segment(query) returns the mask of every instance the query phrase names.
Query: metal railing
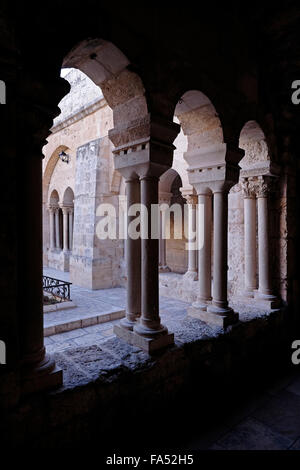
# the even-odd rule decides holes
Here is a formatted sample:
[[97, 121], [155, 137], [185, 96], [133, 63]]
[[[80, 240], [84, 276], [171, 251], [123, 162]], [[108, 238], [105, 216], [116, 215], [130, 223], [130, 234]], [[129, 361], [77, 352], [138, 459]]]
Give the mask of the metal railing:
[[57, 301], [61, 302], [65, 301], [69, 301], [71, 300], [70, 295], [70, 287], [72, 283], [47, 276], [43, 275], [43, 290], [46, 292], [51, 294]]

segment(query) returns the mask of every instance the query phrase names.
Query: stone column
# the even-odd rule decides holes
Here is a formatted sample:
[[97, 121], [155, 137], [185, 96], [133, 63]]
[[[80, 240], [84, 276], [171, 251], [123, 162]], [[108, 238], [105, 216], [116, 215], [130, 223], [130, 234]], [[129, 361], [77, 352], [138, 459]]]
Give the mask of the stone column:
[[256, 210], [256, 204], [255, 183], [247, 178], [244, 178], [242, 182], [244, 201], [244, 243], [245, 265], [245, 290], [244, 294], [249, 297], [253, 297], [256, 286]]
[[55, 243], [56, 249], [60, 249], [61, 248], [60, 243], [60, 239], [59, 222], [59, 208], [56, 208], [55, 211]]
[[[141, 204], [146, 210], [142, 218], [142, 229], [145, 223], [148, 228], [148, 233], [142, 230], [142, 235], [141, 245], [142, 253], [142, 268], [141, 272], [142, 280], [141, 315], [138, 323], [134, 327], [134, 338], [133, 343], [140, 346], [149, 351], [163, 347], [174, 342], [174, 334], [168, 334], [167, 328], [161, 324], [159, 313], [159, 289], [158, 266], [159, 233], [156, 237], [153, 232], [158, 228], [159, 221], [158, 202], [158, 189], [159, 175], [150, 170], [140, 176], [141, 186]], [[154, 204], [157, 209], [157, 220], [151, 216], [151, 211]], [[154, 227], [155, 222], [158, 227]]]
[[268, 198], [270, 190], [271, 179], [265, 176], [258, 176], [258, 183], [257, 197], [258, 207], [258, 254], [259, 276], [259, 286], [255, 298], [259, 301], [263, 302], [264, 305], [269, 308], [275, 308], [279, 306], [279, 299], [273, 295], [270, 268], [269, 229], [268, 206]]
[[[142, 251], [142, 301], [141, 305], [142, 309], [142, 313], [139, 324], [135, 329], [136, 332], [142, 335], [150, 337], [167, 332], [160, 323], [159, 310], [158, 266], [158, 249], [159, 243], [157, 239], [151, 237], [152, 224], [151, 211], [152, 204], [158, 204], [158, 178], [155, 174], [141, 177], [141, 203], [147, 211], [144, 216], [146, 220], [148, 228], [148, 236], [143, 236], [141, 241]], [[145, 225], [142, 220], [142, 226]]]
[[69, 211], [67, 207], [62, 207], [63, 217], [63, 251], [68, 251], [68, 237], [69, 239], [68, 232], [68, 213]]
[[214, 202], [213, 215], [214, 228], [213, 237], [213, 293], [212, 304], [207, 307], [207, 313], [211, 320], [224, 327], [229, 326], [227, 325], [233, 323], [238, 320], [238, 315], [228, 306], [227, 291], [228, 254], [228, 190], [225, 185], [213, 190], [213, 204]]
[[185, 196], [188, 206], [188, 269], [184, 277], [193, 280], [197, 280], [198, 276], [197, 275], [197, 255], [198, 251], [194, 246], [197, 241], [197, 235], [195, 238], [194, 233], [196, 233], [196, 223], [197, 199], [196, 195], [191, 194]]
[[[158, 266], [159, 244], [159, 219], [158, 186], [159, 177], [171, 167], [172, 163], [174, 147], [173, 142], [179, 132], [180, 128], [178, 124], [170, 122], [161, 116], [155, 118], [149, 113], [140, 120], [136, 120], [136, 128], [122, 129], [115, 128], [109, 132], [109, 137], [115, 147], [113, 151], [115, 167], [126, 179], [134, 174], [138, 175], [140, 179], [141, 211], [141, 315], [134, 325], [132, 331], [121, 326], [115, 325], [114, 330], [117, 335], [123, 338], [129, 343], [151, 353], [166, 346], [174, 343], [174, 335], [168, 333], [167, 328], [160, 324], [159, 309], [159, 275]], [[151, 217], [152, 206], [154, 206], [155, 216]], [[127, 257], [130, 248], [126, 245]], [[132, 142], [132, 137], [137, 139]]]
[[166, 231], [165, 222], [165, 214], [167, 209], [166, 206], [160, 206], [164, 204], [168, 204], [169, 206], [171, 194], [168, 198], [167, 196], [163, 197], [164, 196], [159, 195], [160, 213], [160, 227], [159, 250], [159, 272], [169, 272], [170, 270], [171, 269], [167, 266], [166, 257], [166, 248], [165, 229]]
[[126, 317], [125, 319], [121, 320], [120, 325], [127, 330], [132, 330], [137, 320], [141, 314], [141, 238], [134, 239], [130, 234], [129, 227], [130, 229], [130, 224], [135, 218], [135, 216], [130, 214], [129, 210], [132, 205], [140, 203], [140, 182], [137, 176], [126, 179], [127, 212], [127, 234], [125, 242], [127, 281], [127, 294]]
[[212, 218], [212, 198], [210, 192], [198, 193], [198, 248], [199, 246], [198, 255], [198, 270], [199, 288], [197, 300], [193, 305], [194, 308], [205, 311], [209, 302], [211, 301], [211, 240]]
[[73, 241], [73, 208], [70, 208], [68, 213], [69, 227], [69, 250], [72, 251]]
[[[18, 169], [20, 177], [20, 189], [24, 205], [31, 209], [20, 216], [19, 225], [20, 247], [19, 268], [20, 278], [18, 295], [19, 325], [21, 361], [21, 368], [22, 392], [25, 394], [48, 388], [54, 387], [62, 384], [62, 371], [55, 370], [55, 363], [46, 353], [44, 345], [43, 318], [42, 259], [42, 154], [38, 155], [32, 150], [20, 160], [20, 165]], [[24, 309], [25, 305], [29, 307]]]
[[50, 248], [52, 251], [55, 247], [55, 228], [54, 230], [55, 224], [55, 219], [54, 221], [55, 215], [55, 210], [53, 206], [49, 206], [49, 212], [50, 222], [49, 226], [50, 234]]

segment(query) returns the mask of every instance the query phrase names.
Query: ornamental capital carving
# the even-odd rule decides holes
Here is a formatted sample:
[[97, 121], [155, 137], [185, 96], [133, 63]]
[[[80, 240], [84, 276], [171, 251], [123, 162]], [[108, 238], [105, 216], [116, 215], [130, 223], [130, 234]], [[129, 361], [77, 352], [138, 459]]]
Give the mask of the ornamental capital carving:
[[185, 197], [187, 204], [196, 206], [198, 201], [198, 199], [197, 195], [193, 194], [188, 194], [186, 195], [185, 196]]
[[56, 210], [60, 208], [56, 205], [54, 204], [48, 204], [48, 208], [49, 212], [51, 212], [55, 213]]
[[258, 178], [257, 183], [257, 197], [259, 198], [268, 197], [269, 194], [272, 188], [272, 183], [270, 178], [262, 176]]
[[244, 198], [254, 198], [256, 197], [257, 187], [257, 182], [254, 180], [246, 178], [243, 178], [242, 183], [241, 181], [242, 190]]

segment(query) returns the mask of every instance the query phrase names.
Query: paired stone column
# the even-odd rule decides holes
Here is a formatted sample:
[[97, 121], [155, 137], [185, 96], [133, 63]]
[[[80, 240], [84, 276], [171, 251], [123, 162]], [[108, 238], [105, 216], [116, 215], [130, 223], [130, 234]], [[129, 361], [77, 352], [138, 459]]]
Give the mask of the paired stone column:
[[165, 234], [166, 228], [165, 223], [166, 225], [166, 219], [165, 214], [166, 216], [167, 207], [170, 204], [171, 194], [167, 193], [159, 193], [160, 217], [159, 223], [160, 225], [159, 251], [159, 272], [170, 272], [170, 268], [167, 266], [166, 257], [166, 241]]
[[199, 288], [197, 300], [193, 305], [196, 309], [202, 310], [206, 310], [207, 306], [211, 300], [211, 248], [212, 214], [212, 198], [210, 192], [206, 191], [198, 194], [198, 272]]
[[[238, 164], [245, 152], [240, 149], [234, 148], [224, 143], [219, 143], [202, 149], [187, 151], [184, 156], [189, 166], [189, 182], [195, 189], [198, 195], [199, 220], [198, 231], [198, 238], [199, 252], [198, 259], [199, 293], [196, 301], [188, 310], [188, 314], [208, 323], [216, 324], [224, 328], [238, 321], [238, 315], [228, 305], [227, 287], [228, 257], [228, 193], [230, 188], [239, 181], [239, 168]], [[213, 286], [211, 300], [211, 194], [213, 194]]]
[[141, 238], [133, 239], [130, 229], [131, 222], [135, 219], [135, 215], [130, 210], [131, 206], [140, 203], [140, 183], [139, 179], [136, 175], [126, 179], [127, 212], [127, 230], [125, 242], [126, 248], [125, 247], [127, 272], [127, 296], [126, 317], [120, 323], [123, 328], [132, 331], [135, 323], [141, 314]]
[[222, 189], [218, 189], [213, 192], [213, 216], [214, 222], [213, 245], [213, 297], [212, 299], [213, 311], [217, 311], [227, 309], [228, 305], [227, 296], [227, 246], [228, 224], [228, 194], [226, 190]]
[[49, 205], [48, 210], [49, 208], [50, 225], [49, 223], [50, 239], [50, 249], [54, 251], [55, 245], [55, 209], [54, 207]]
[[256, 257], [256, 191], [255, 182], [248, 178], [243, 178], [242, 183], [244, 202], [244, 242], [245, 264], [245, 289], [244, 296], [253, 297], [256, 286], [256, 272], [257, 268]]
[[198, 280], [197, 267], [197, 257], [198, 251], [195, 245], [197, 245], [197, 229], [196, 225], [197, 219], [197, 196], [194, 194], [184, 195], [188, 205], [188, 269], [184, 276], [186, 278], [193, 280]]
[[68, 214], [68, 218], [69, 226], [68, 224], [69, 230], [69, 234], [68, 232], [69, 238], [69, 250], [72, 251], [73, 241], [73, 224], [74, 210], [73, 208], [69, 208]]
[[259, 269], [258, 271], [259, 283], [258, 290], [256, 293], [256, 299], [262, 301], [268, 308], [276, 308], [279, 304], [279, 300], [273, 294], [270, 270], [270, 258], [269, 235], [268, 199], [271, 187], [271, 179], [267, 176], [258, 176], [257, 195], [258, 223], [258, 265]]
[[62, 205], [63, 219], [63, 251], [65, 252], [69, 250], [69, 237], [68, 226], [69, 210], [67, 207], [63, 206]]
[[[156, 118], [155, 121], [149, 113], [137, 126], [134, 133], [132, 127], [129, 131], [123, 129], [110, 131], [109, 136], [115, 147], [114, 152], [115, 166], [125, 178], [131, 180], [134, 175], [138, 176], [140, 181], [141, 215], [141, 262], [139, 271], [136, 264], [138, 256], [135, 240], [130, 240], [126, 246], [126, 252], [128, 285], [127, 292], [128, 298], [126, 319], [114, 326], [114, 332], [129, 343], [141, 348], [150, 353], [174, 343], [174, 335], [169, 333], [166, 327], [161, 324], [159, 313], [159, 240], [160, 236], [159, 227], [159, 218], [158, 189], [159, 178], [172, 164], [174, 146], [172, 144], [179, 131], [180, 127], [175, 123]], [[130, 183], [129, 195], [133, 199], [137, 199], [137, 186]], [[138, 297], [141, 302], [141, 316], [138, 311]], [[132, 135], [139, 136], [139, 140], [131, 141]], [[138, 290], [139, 278], [141, 287], [141, 294]]]
[[56, 249], [61, 249], [60, 240], [60, 231], [59, 214], [59, 208], [56, 208], [55, 211], [55, 245]]

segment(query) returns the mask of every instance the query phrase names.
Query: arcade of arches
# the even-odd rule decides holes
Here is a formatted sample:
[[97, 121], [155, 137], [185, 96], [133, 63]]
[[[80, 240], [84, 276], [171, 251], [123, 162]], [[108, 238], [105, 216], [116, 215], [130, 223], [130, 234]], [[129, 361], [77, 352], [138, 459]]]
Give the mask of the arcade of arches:
[[[134, 29], [127, 29], [108, 6], [103, 15], [110, 22], [94, 21], [95, 15], [85, 12], [86, 25], [77, 37], [82, 13], [74, 9], [74, 26], [67, 37], [54, 38], [47, 28], [43, 31], [37, 25], [42, 11], [37, 10], [30, 20], [40, 33], [40, 49], [49, 59], [35, 74], [33, 68], [35, 57], [33, 31], [26, 36], [21, 24], [14, 41], [9, 15], [3, 19], [7, 26], [3, 45], [14, 52], [8, 61], [3, 60], [8, 103], [12, 92], [19, 88], [6, 122], [14, 122], [16, 111], [22, 148], [14, 153], [11, 142], [13, 131], [8, 129], [2, 147], [12, 163], [6, 170], [12, 184], [5, 197], [9, 198], [10, 215], [5, 214], [4, 263], [10, 267], [10, 276], [3, 276], [5, 313], [1, 317], [1, 338], [7, 346], [7, 363], [0, 373], [0, 396], [2, 409], [15, 410], [28, 426], [33, 416], [20, 409], [23, 400], [30, 402], [33, 392], [42, 395], [52, 410], [39, 439], [43, 443], [58, 436], [77, 441], [83, 428], [70, 429], [71, 423], [89, 415], [89, 429], [109, 429], [110, 415], [96, 425], [91, 416], [107, 408], [117, 414], [118, 424], [128, 412], [123, 400], [136, 404], [135, 417], [147, 396], [150, 414], [161, 403], [199, 386], [198, 370], [208, 377], [207, 388], [221, 377], [225, 379], [243, 369], [242, 361], [253, 361], [254, 367], [271, 344], [280, 346], [297, 324], [298, 280], [295, 265], [297, 232], [296, 203], [296, 183], [297, 164], [293, 126], [289, 131], [291, 104], [271, 104], [267, 86], [270, 72], [267, 56], [278, 49], [273, 36], [260, 25], [260, 39], [266, 47], [259, 52], [251, 31], [226, 13], [232, 28], [227, 41], [218, 29], [221, 17], [207, 16], [208, 24], [217, 35], [204, 41], [211, 54], [197, 53], [205, 36], [203, 29], [196, 40], [187, 31], [180, 46], [173, 33], [179, 25], [179, 11], [175, 8], [166, 22], [166, 11], [153, 13], [157, 26], [155, 37], [151, 36], [152, 22], [144, 18], [145, 36], [135, 21], [141, 13], [139, 9], [131, 16], [123, 12]], [[126, 316], [113, 327], [116, 337], [111, 344], [57, 354], [48, 355], [43, 340], [42, 265], [69, 272], [72, 284], [90, 291], [125, 287], [127, 293]], [[160, 238], [100, 240], [96, 233], [98, 204], [110, 202], [116, 209], [117, 220], [131, 205], [140, 202], [150, 210], [152, 204], [162, 204], [166, 212], [175, 203], [187, 208], [179, 228], [171, 215], [171, 238], [166, 240], [163, 211]], [[187, 304], [184, 320], [174, 332], [160, 319], [159, 294]], [[84, 397], [78, 415], [72, 404], [68, 416], [62, 414], [61, 398], [66, 408], [77, 392]], [[26, 210], [13, 219], [15, 199], [11, 195], [16, 185]], [[196, 230], [203, 235], [203, 247], [199, 250], [187, 250]], [[82, 392], [72, 366], [91, 375]], [[175, 39], [168, 52], [163, 45], [167, 37]], [[175, 238], [176, 229], [186, 227], [183, 238]], [[9, 429], [11, 417], [8, 412], [2, 428]], [[70, 157], [68, 164], [59, 158], [62, 151]], [[64, 78], [60, 77], [61, 67], [70, 69]], [[98, 366], [96, 381], [91, 369]], [[189, 25], [197, 21], [187, 14]], [[149, 215], [147, 222], [149, 231], [153, 222]], [[38, 426], [32, 428], [32, 437], [38, 433]], [[17, 177], [12, 168], [17, 161]], [[22, 69], [22, 84], [17, 72]], [[47, 390], [57, 389], [52, 396]], [[119, 391], [121, 381], [126, 388]]]

